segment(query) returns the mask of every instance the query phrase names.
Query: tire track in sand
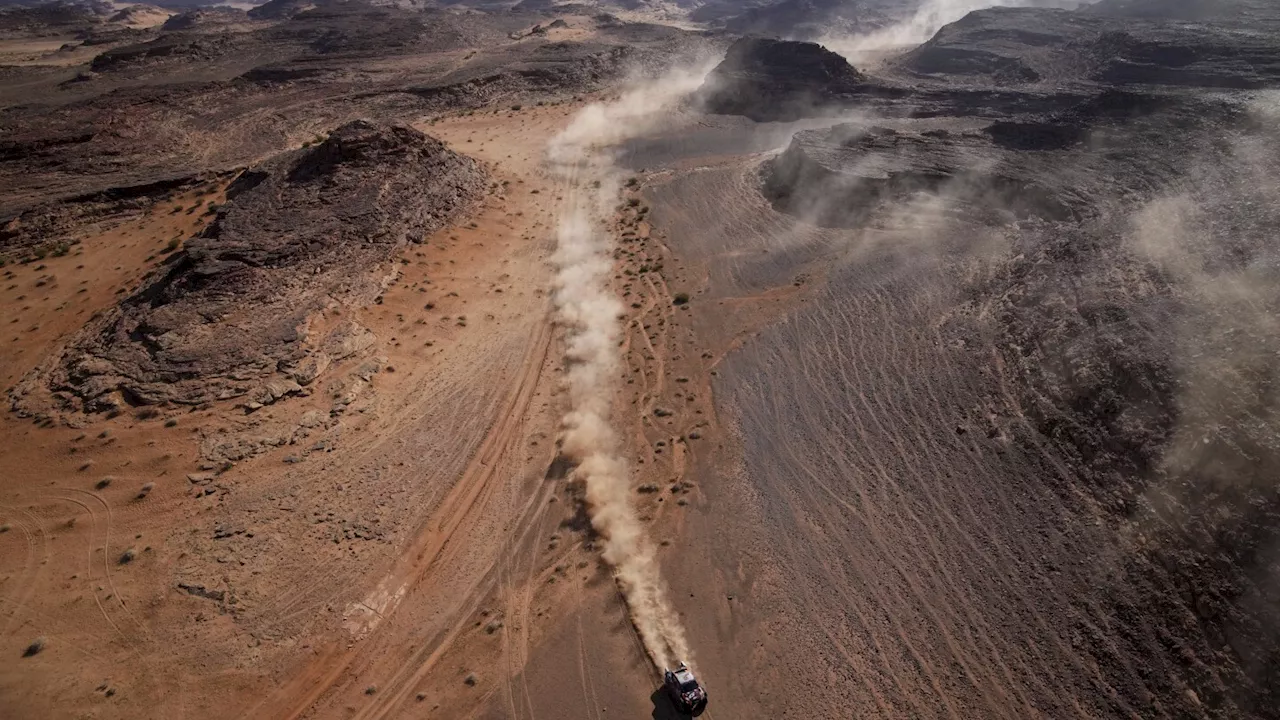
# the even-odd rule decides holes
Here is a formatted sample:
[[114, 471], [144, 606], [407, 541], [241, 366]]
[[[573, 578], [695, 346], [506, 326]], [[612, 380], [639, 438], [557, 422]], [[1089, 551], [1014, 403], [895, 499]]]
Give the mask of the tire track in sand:
[[[548, 357], [551, 336], [549, 322], [543, 321], [535, 328], [520, 372], [493, 425], [476, 451], [462, 475], [446, 495], [436, 512], [414, 534], [415, 540], [402, 551], [381, 586], [403, 588], [406, 595], [423, 581], [448, 547], [452, 536], [470, 515], [492, 479], [502, 457], [519, 445], [519, 430]], [[349, 671], [359, 658], [362, 649], [374, 645], [367, 641], [344, 651], [333, 645], [324, 648], [306, 670], [287, 683], [276, 695], [263, 701], [249, 711], [249, 716], [293, 720], [302, 716]], [[461, 630], [461, 616], [448, 632], [418, 650], [387, 683], [387, 692], [361, 711], [357, 718], [382, 718], [392, 712], [410, 693], [413, 685], [430, 669]], [[493, 581], [491, 577], [487, 582], [481, 582], [468, 594], [466, 606], [473, 610]], [[390, 623], [382, 622], [375, 633], [388, 627]], [[383, 612], [390, 617], [393, 608]]]

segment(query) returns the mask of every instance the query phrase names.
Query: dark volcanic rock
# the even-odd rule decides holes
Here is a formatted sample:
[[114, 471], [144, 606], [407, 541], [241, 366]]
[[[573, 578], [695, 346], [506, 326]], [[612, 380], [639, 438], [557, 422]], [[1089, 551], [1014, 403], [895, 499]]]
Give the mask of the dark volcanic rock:
[[427, 35], [429, 23], [435, 35], [430, 49], [439, 51], [461, 47], [463, 43], [455, 32], [449, 37], [450, 24], [446, 15], [416, 13], [396, 8], [372, 6], [366, 3], [349, 2], [345, 3], [329, 3], [294, 13], [289, 20], [274, 27], [266, 33], [268, 38], [305, 44], [314, 52], [321, 54], [352, 53], [381, 54], [412, 47]]
[[249, 17], [255, 19], [283, 19], [290, 18], [317, 4], [308, 0], [270, 0], [247, 11]]
[[733, 33], [782, 37], [790, 39], [818, 39], [831, 34], [853, 34], [870, 31], [890, 24], [896, 15], [893, 11], [896, 3], [885, 0], [781, 0], [774, 3], [756, 7], [748, 7], [723, 22], [724, 28]]
[[58, 0], [27, 7], [13, 7], [0, 9], [0, 32], [16, 35], [50, 35], [98, 24], [106, 14], [113, 12], [113, 8], [105, 3], [95, 2], [72, 2], [64, 0]]
[[172, 31], [201, 29], [234, 23], [247, 21], [248, 17], [245, 11], [227, 6], [217, 6], [213, 7], [193, 9], [171, 17], [163, 23], [162, 30]]
[[[1057, 220], [1071, 219], [1084, 212], [1085, 197], [1077, 189], [1049, 183], [1071, 184], [1071, 178], [1047, 172], [1059, 158], [1048, 155], [1015, 156], [1003, 153], [991, 139], [980, 134], [961, 134], [938, 131], [915, 133], [845, 123], [832, 128], [798, 133], [787, 150], [766, 168], [764, 191], [780, 208], [821, 225], [848, 226], [864, 224], [889, 204], [908, 202], [922, 195], [947, 196], [954, 204], [987, 214], [1005, 212], [1017, 218], [1036, 217]], [[1083, 176], [1073, 179], [1083, 185]]]
[[1088, 12], [1115, 16], [1167, 20], [1198, 21], [1226, 21], [1240, 23], [1274, 22], [1280, 19], [1280, 6], [1271, 0], [1100, 0], [1084, 9]]
[[844, 104], [867, 88], [866, 77], [839, 55], [813, 43], [746, 38], [733, 43], [724, 59], [708, 77], [699, 95], [707, 110], [715, 113], [743, 115], [760, 121], [792, 119], [809, 115], [824, 108]]
[[1145, 84], [1219, 88], [1258, 89], [1280, 87], [1280, 35], [1261, 34], [1245, 29], [1206, 25], [1200, 26], [1171, 23], [1159, 26], [1107, 32], [1094, 43], [1094, 55], [1103, 61], [1091, 79], [1116, 85]]
[[170, 33], [146, 42], [114, 48], [96, 56], [90, 65], [93, 72], [112, 72], [122, 68], [163, 59], [190, 61], [206, 60], [219, 57], [231, 51], [237, 45], [237, 38], [232, 35], [190, 35], [179, 33]]
[[252, 401], [269, 402], [313, 380], [328, 364], [366, 348], [372, 339], [352, 323], [322, 335], [308, 326], [309, 319], [325, 306], [371, 302], [382, 289], [377, 268], [403, 246], [443, 227], [468, 208], [483, 189], [484, 173], [471, 159], [454, 154], [437, 141], [410, 128], [357, 121], [341, 127], [312, 149], [287, 153], [241, 175], [227, 191], [228, 201], [210, 226], [170, 260], [166, 269], [105, 317], [87, 328], [53, 364], [29, 376], [15, 393], [15, 407], [25, 410], [26, 394], [45, 384], [70, 408], [95, 411], [125, 404], [200, 403], [252, 394]]
[[[997, 320], [996, 351], [1018, 382], [1019, 404], [1039, 435], [1027, 444], [1050, 445], [1073, 467], [1074, 486], [1146, 536], [1127, 559], [1118, 584], [1137, 594], [1133, 605], [1142, 611], [1119, 615], [1124, 644], [1148, 661], [1156, 693], [1173, 699], [1191, 687], [1201, 714], [1179, 713], [1179, 717], [1276, 718], [1280, 705], [1280, 607], [1276, 595], [1276, 548], [1280, 547], [1280, 468], [1273, 386], [1280, 347], [1274, 321], [1280, 312], [1280, 281], [1274, 237], [1280, 218], [1274, 167], [1280, 162], [1280, 143], [1271, 113], [1253, 127], [1241, 121], [1201, 134], [1168, 127], [1178, 183], [1158, 183], [1156, 196], [1083, 224], [1026, 224], [1012, 231], [1009, 257], [977, 291], [984, 310]], [[1158, 144], [1133, 138], [1132, 144], [1150, 156], [1162, 152]]]
[[995, 224], [1012, 218], [1078, 222], [1150, 197], [1145, 192], [1178, 178], [1182, 169], [1162, 152], [1172, 136], [1196, 137], [1207, 129], [1218, 131], [1238, 125], [1245, 114], [1237, 104], [1227, 101], [1109, 91], [1058, 112], [1017, 116], [993, 122], [978, 130], [959, 132], [942, 129], [898, 130], [850, 123], [797, 133], [784, 153], [764, 165], [764, 191], [779, 209], [829, 226], [857, 226], [876, 219], [878, 211], [912, 201], [919, 195], [945, 197], [952, 210]]
[[1280, 86], [1280, 35], [1243, 26], [1217, 23], [1157, 22], [1113, 17], [1098, 13], [1024, 8], [994, 8], [972, 13], [940, 30], [933, 38], [901, 59], [902, 67], [919, 75], [967, 83], [979, 81], [996, 85], [1083, 83], [1168, 85], [1225, 88], [1259, 88]]
[[488, 60], [471, 64], [428, 84], [405, 89], [435, 108], [475, 107], [531, 92], [585, 92], [602, 87], [605, 82], [618, 78], [629, 69], [655, 60], [653, 54], [632, 47], [570, 42], [557, 42], [543, 44], [517, 58]]
[[1083, 74], [1082, 59], [1076, 52], [1067, 57], [1066, 49], [1083, 39], [1092, 40], [1101, 32], [1101, 24], [1092, 18], [1063, 10], [1017, 9], [1007, 12], [997, 9], [970, 13], [960, 20], [944, 27], [929, 41], [906, 55], [903, 66], [919, 74], [980, 77], [997, 84], [1034, 82], [1044, 79], [1055, 79], [1065, 73]]
[[78, 31], [75, 36], [86, 46], [90, 46], [123, 43], [139, 43], [156, 37], [156, 31], [151, 28], [107, 27], [97, 26]]

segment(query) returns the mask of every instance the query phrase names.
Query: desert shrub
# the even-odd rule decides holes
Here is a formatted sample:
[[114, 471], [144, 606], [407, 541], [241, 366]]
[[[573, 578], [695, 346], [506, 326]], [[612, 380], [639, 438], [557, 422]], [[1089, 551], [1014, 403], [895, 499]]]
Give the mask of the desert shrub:
[[28, 645], [23, 654], [24, 657], [31, 657], [41, 652], [44, 648], [47, 642], [45, 638], [42, 636], [36, 638]]

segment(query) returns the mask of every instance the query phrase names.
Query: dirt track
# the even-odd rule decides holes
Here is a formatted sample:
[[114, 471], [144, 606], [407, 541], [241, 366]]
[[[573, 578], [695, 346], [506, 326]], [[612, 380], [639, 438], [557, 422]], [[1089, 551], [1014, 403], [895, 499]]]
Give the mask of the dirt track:
[[[15, 471], [3, 502], [19, 519], [0, 541], [26, 543], [27, 552], [4, 552], [6, 644], [19, 654], [36, 633], [48, 638], [48, 649], [0, 676], [0, 689], [25, 716], [90, 712], [112, 717], [183, 716], [227, 710], [244, 717], [398, 717], [405, 716], [597, 717], [671, 713], [606, 567], [599, 561], [578, 496], [557, 456], [561, 352], [547, 294], [553, 222], [561, 192], [540, 170], [542, 147], [578, 108], [568, 105], [422, 125], [455, 148], [493, 164], [494, 192], [474, 219], [407, 249], [385, 294], [357, 318], [376, 333], [386, 369], [363, 383], [358, 368], [338, 368], [331, 381], [296, 401], [241, 418], [224, 408], [103, 418], [74, 429], [40, 429], [6, 417], [3, 462]], [[661, 277], [649, 275], [625, 293], [638, 299], [626, 320], [628, 369], [626, 441], [637, 449], [637, 484], [660, 483], [664, 492], [640, 497], [645, 520], [674, 533], [687, 500], [664, 491], [684, 481], [693, 456], [683, 435], [709, 423], [709, 395], [678, 397], [703, 361], [675, 352], [673, 293]], [[27, 310], [34, 329], [9, 347], [10, 383], [114, 296], [106, 273], [72, 324], [62, 323], [59, 286]], [[145, 244], [132, 251], [133, 227], [128, 225], [100, 236], [86, 236], [73, 254], [13, 271], [19, 287], [102, 256], [122, 259], [123, 285], [133, 286]], [[144, 229], [159, 221], [157, 244], [204, 220], [161, 206], [140, 222]], [[645, 222], [638, 224], [644, 256], [678, 263]], [[199, 471], [201, 457], [239, 449], [247, 455], [223, 471]], [[334, 396], [353, 400], [340, 422], [317, 422]], [[323, 328], [345, 319], [334, 311], [316, 321]], [[53, 674], [62, 678], [56, 687], [32, 681]], [[652, 413], [661, 403], [676, 410], [660, 419]], [[155, 483], [147, 498], [134, 497], [145, 482]]]

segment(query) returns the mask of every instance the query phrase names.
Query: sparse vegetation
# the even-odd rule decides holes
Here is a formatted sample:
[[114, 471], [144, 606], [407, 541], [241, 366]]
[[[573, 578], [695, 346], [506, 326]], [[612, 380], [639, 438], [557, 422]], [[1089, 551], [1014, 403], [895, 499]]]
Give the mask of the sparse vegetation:
[[148, 482], [142, 486], [137, 496], [137, 499], [142, 499], [147, 497], [151, 492], [154, 489], [155, 485], [153, 482]]
[[118, 559], [118, 564], [123, 565], [131, 563], [135, 559], [136, 555], [134, 548], [129, 548], [124, 551]]
[[43, 651], [47, 643], [46, 639], [43, 635], [34, 639], [24, 650], [23, 657], [31, 657], [38, 654]]
[[681, 292], [676, 294], [673, 298], [673, 304], [678, 306], [687, 304], [690, 300], [690, 296], [685, 292]]
[[110, 486], [113, 481], [114, 477], [107, 476], [98, 481], [95, 485], [95, 489], [101, 490], [106, 488]]

